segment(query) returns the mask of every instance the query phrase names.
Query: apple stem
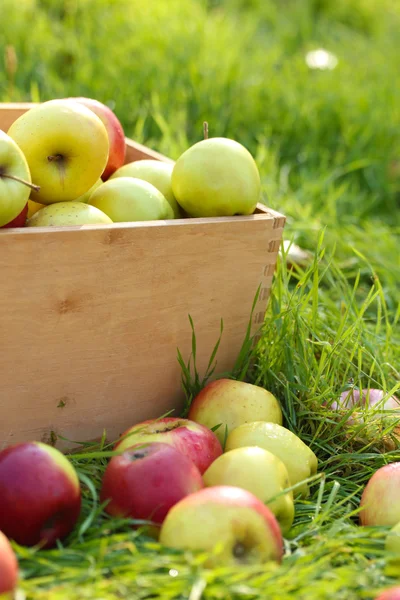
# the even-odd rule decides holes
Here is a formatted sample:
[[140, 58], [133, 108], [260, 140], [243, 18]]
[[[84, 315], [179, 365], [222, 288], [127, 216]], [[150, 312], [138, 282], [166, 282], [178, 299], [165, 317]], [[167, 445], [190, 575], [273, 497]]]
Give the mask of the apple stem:
[[204, 139], [208, 139], [209, 135], [208, 134], [208, 123], [209, 122], [205, 121], [203, 123], [203, 129]]
[[38, 192], [40, 191], [40, 186], [36, 185], [16, 176], [8, 174], [2, 174], [1, 173], [0, 178], [3, 177], [8, 178], [21, 183], [29, 187], [35, 191]]
[[47, 157], [49, 162], [56, 161], [58, 161], [62, 159], [64, 157], [60, 154], [55, 154], [57, 155], [51, 155]]

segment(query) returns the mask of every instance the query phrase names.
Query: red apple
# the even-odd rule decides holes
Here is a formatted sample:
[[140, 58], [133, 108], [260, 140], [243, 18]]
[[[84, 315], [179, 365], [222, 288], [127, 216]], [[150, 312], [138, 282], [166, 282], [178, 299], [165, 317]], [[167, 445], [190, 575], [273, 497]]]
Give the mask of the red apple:
[[13, 220], [6, 224], [1, 227], [3, 228], [24, 227], [26, 223], [28, 212], [28, 201], [25, 206], [19, 214]]
[[362, 509], [360, 512], [360, 519], [361, 525], [370, 526], [393, 526], [400, 522], [400, 505], [399, 501], [400, 493], [400, 462], [393, 462], [378, 469], [373, 475], [368, 482], [361, 497], [360, 506]]
[[188, 496], [172, 507], [162, 525], [160, 535], [161, 544], [173, 548], [194, 551], [204, 551], [212, 553], [207, 559], [207, 566], [214, 566], [220, 564], [241, 564], [264, 563], [270, 561], [281, 562], [283, 551], [283, 539], [277, 520], [269, 508], [249, 491], [233, 486], [216, 486], [203, 489]]
[[44, 547], [50, 547], [71, 532], [79, 516], [81, 505], [81, 494], [78, 476], [74, 468], [66, 457], [58, 450], [46, 444], [38, 442], [27, 442], [11, 446], [0, 452], [0, 530], [11, 539], [22, 545], [32, 546], [40, 543]]
[[[353, 389], [342, 392], [338, 400], [332, 403], [331, 408], [334, 410], [342, 409], [346, 410], [355, 409], [355, 411], [348, 419], [349, 424], [356, 422], [364, 422], [362, 416], [364, 411], [370, 410], [371, 412], [368, 416], [369, 419], [373, 417], [378, 418], [383, 415], [381, 411], [388, 411], [400, 408], [400, 400], [394, 396], [390, 396], [383, 401], [386, 395], [386, 391], [379, 389], [363, 389], [360, 393], [359, 389], [353, 388]], [[379, 411], [374, 414], [371, 411]]]
[[207, 384], [193, 400], [189, 411], [188, 418], [209, 428], [221, 425], [215, 432], [219, 440], [223, 443], [227, 430], [228, 434], [237, 427], [247, 422], [264, 421], [282, 424], [282, 412], [279, 404], [275, 396], [262, 387], [250, 383], [223, 378]]
[[395, 586], [397, 587], [392, 587], [385, 590], [375, 599], [377, 600], [400, 600], [400, 586]]
[[91, 110], [101, 119], [107, 130], [109, 141], [109, 156], [108, 161], [102, 176], [103, 181], [107, 180], [110, 176], [113, 173], [124, 164], [126, 148], [125, 136], [123, 128], [119, 120], [113, 111], [104, 104], [92, 98], [78, 97], [67, 98], [76, 101], [84, 105]]
[[160, 419], [151, 419], [138, 424], [130, 428], [122, 434], [120, 441], [117, 442], [114, 448], [120, 451], [138, 443], [151, 442], [162, 442], [172, 445], [190, 458], [202, 474], [216, 458], [222, 454], [222, 447], [215, 434], [209, 429], [204, 426], [187, 419], [170, 417]]
[[100, 496], [100, 501], [110, 500], [105, 509], [110, 515], [150, 521], [158, 525], [162, 523], [169, 509], [184, 497], [204, 487], [202, 477], [198, 469], [189, 458], [172, 446], [168, 444], [154, 442], [147, 444], [138, 444], [127, 450], [121, 455], [114, 456], [109, 463], [104, 474]]
[[0, 531], [0, 596], [12, 593], [16, 588], [18, 579], [18, 563], [14, 552], [6, 536]]

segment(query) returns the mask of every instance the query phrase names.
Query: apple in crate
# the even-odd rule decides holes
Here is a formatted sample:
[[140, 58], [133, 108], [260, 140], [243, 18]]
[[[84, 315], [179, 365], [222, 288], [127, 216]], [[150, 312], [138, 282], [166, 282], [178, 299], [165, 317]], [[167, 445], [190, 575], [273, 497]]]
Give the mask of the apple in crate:
[[31, 199], [42, 204], [73, 200], [82, 195], [92, 187], [102, 174], [107, 163], [109, 150], [108, 134], [104, 125], [98, 116], [88, 108], [77, 102], [64, 100], [51, 100], [33, 107], [16, 119], [9, 129], [8, 134], [18, 145], [25, 155], [33, 182], [40, 186], [40, 191], [32, 191]]
[[99, 186], [103, 184], [103, 182], [101, 178], [99, 178], [93, 186], [86, 192], [74, 200], [75, 202], [88, 203], [89, 199], [92, 194]]
[[175, 163], [172, 174], [172, 189], [176, 200], [190, 217], [209, 217], [241, 215], [252, 215], [260, 199], [261, 191], [260, 175], [256, 164], [250, 152], [241, 144], [231, 139], [215, 137], [203, 140], [193, 145], [182, 154]]
[[153, 419], [142, 422], [130, 428], [124, 433], [114, 447], [115, 450], [121, 451], [139, 443], [158, 442], [170, 444], [189, 457], [202, 474], [216, 458], [222, 454], [222, 448], [218, 439], [212, 431], [202, 425], [193, 422], [187, 419], [171, 417], [166, 417], [162, 419]]
[[5, 535], [0, 530], [0, 598], [8, 598], [12, 599], [18, 580], [18, 564], [17, 559], [9, 541]]
[[115, 113], [106, 105], [95, 99], [83, 97], [73, 97], [69, 99], [80, 103], [94, 112], [101, 120], [106, 128], [109, 140], [109, 154], [108, 161], [102, 175], [102, 180], [106, 180], [120, 167], [124, 164], [126, 149], [125, 137], [123, 128]]
[[160, 542], [167, 547], [192, 551], [210, 551], [206, 566], [258, 564], [273, 561], [277, 563], [281, 562], [283, 551], [283, 539], [277, 520], [269, 508], [251, 493], [246, 490], [230, 486], [217, 486], [205, 488], [188, 496], [172, 507], [162, 525], [160, 535]]
[[27, 161], [22, 151], [14, 140], [0, 129], [0, 228], [11, 223], [14, 219], [21, 219], [26, 207], [31, 191], [32, 185], [31, 175]]
[[38, 544], [46, 548], [54, 546], [57, 540], [62, 539], [71, 532], [80, 515], [81, 503], [81, 492], [78, 476], [73, 466], [61, 452], [49, 445], [35, 441], [22, 443], [8, 447], [0, 452], [0, 531], [21, 545], [31, 546]]
[[310, 494], [308, 485], [304, 480], [317, 473], [318, 460], [315, 454], [301, 439], [288, 429], [278, 424], [259, 421], [258, 422], [246, 423], [236, 428], [228, 435], [225, 450], [229, 451], [239, 447], [258, 446], [265, 449], [274, 454], [285, 464], [289, 477], [292, 486], [299, 484], [294, 491], [294, 496], [299, 494], [303, 497], [307, 497]]
[[180, 208], [173, 194], [172, 189], [171, 180], [173, 165], [162, 161], [149, 159], [139, 160], [124, 165], [117, 170], [109, 179], [121, 177], [132, 177], [144, 180], [152, 184], [161, 192], [168, 202], [173, 210], [175, 219], [182, 217]]
[[98, 209], [94, 207], [84, 203], [73, 201], [50, 204], [44, 207], [35, 213], [27, 222], [27, 227], [73, 226], [93, 224], [111, 224], [112, 220], [104, 213]]
[[220, 425], [214, 432], [223, 444], [227, 429], [228, 433], [241, 424], [261, 420], [282, 424], [282, 412], [278, 401], [272, 394], [263, 388], [249, 383], [224, 378], [208, 383], [193, 400], [188, 414], [188, 418], [209, 428], [213, 428]]
[[45, 205], [35, 202], [31, 200], [28, 200], [28, 209], [27, 218], [29, 219], [39, 210], [45, 206]]
[[28, 201], [27, 203], [23, 209], [22, 209], [21, 213], [10, 222], [5, 225], [2, 226], [2, 228], [7, 228], [24, 227], [26, 223], [27, 219], [28, 211]]
[[90, 196], [88, 203], [100, 209], [106, 214], [115, 222], [150, 221], [150, 220], [171, 219], [175, 218], [171, 207], [165, 198], [158, 189], [148, 182], [139, 179], [128, 177], [121, 177], [114, 179], [110, 179], [97, 188]]
[[247, 490], [252, 493], [271, 509], [278, 521], [284, 535], [290, 531], [294, 518], [294, 509], [293, 492], [289, 491], [282, 495], [283, 491], [291, 486], [288, 473], [285, 465], [277, 456], [262, 448], [256, 446], [252, 447], [242, 447], [226, 452], [215, 460], [203, 475], [204, 484], [208, 487], [222, 485], [234, 486]]
[[400, 522], [400, 462], [392, 462], [378, 469], [369, 480], [363, 492], [360, 502], [360, 524], [366, 526], [394, 526]]
[[123, 454], [114, 456], [109, 463], [103, 477], [100, 498], [101, 502], [109, 501], [105, 509], [110, 515], [150, 521], [157, 526], [161, 525], [169, 509], [184, 497], [204, 487], [203, 481], [199, 470], [188, 457], [171, 445], [157, 442], [152, 442], [147, 444], [138, 444], [126, 450]]

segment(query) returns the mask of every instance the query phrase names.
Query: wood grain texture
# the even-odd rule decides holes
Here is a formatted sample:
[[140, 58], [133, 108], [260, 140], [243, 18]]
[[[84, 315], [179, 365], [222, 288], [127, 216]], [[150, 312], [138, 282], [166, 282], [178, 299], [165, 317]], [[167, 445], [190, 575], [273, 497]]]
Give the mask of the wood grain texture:
[[[199, 370], [203, 372], [218, 336], [221, 317], [224, 322], [224, 331], [219, 351], [217, 373], [231, 368], [241, 346], [258, 286], [260, 291], [251, 330], [256, 333], [263, 321], [285, 220], [284, 216], [260, 204], [253, 216], [196, 219], [53, 228], [10, 229], [2, 231], [0, 237], [0, 262], [3, 279], [0, 316], [1, 353], [0, 370], [0, 448], [8, 444], [31, 439], [43, 440], [63, 449], [74, 447], [74, 442], [98, 439], [105, 429], [111, 441], [129, 426], [147, 418], [157, 417], [173, 408], [177, 415], [183, 400], [177, 356], [178, 347], [187, 361], [191, 347], [191, 333], [188, 315], [193, 317], [197, 336]], [[0, 127], [14, 115], [22, 108], [3, 109], [0, 104]]]

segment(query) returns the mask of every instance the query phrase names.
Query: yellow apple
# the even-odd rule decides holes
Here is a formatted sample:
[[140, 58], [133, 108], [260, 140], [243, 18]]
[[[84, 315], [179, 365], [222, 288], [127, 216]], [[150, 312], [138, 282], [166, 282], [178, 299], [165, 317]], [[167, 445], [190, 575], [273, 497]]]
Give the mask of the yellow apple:
[[23, 210], [27, 204], [30, 193], [31, 176], [26, 159], [22, 151], [11, 137], [0, 129], [0, 227], [9, 223], [15, 219]]
[[86, 192], [74, 200], [77, 202], [86, 203], [88, 203], [89, 199], [92, 194], [103, 182], [101, 178], [99, 178], [93, 186]]
[[280, 564], [283, 553], [283, 541], [279, 526], [273, 513], [261, 501], [248, 491], [231, 486], [214, 486], [197, 491], [185, 497], [171, 508], [162, 525], [159, 539], [161, 544], [172, 548], [207, 552], [206, 566], [260, 564], [272, 561]]
[[279, 404], [275, 396], [263, 388], [249, 383], [224, 378], [208, 383], [193, 400], [189, 411], [188, 418], [204, 425], [209, 428], [213, 428], [217, 425], [222, 425], [214, 431], [222, 444], [224, 440], [226, 428], [228, 433], [241, 424], [260, 420], [282, 424], [282, 412]]
[[37, 212], [42, 208], [45, 206], [45, 205], [35, 202], [31, 200], [28, 200], [28, 209], [27, 218], [29, 219]]
[[[271, 452], [277, 456], [286, 466], [290, 481], [293, 486], [316, 474], [318, 465], [317, 457], [314, 453], [301, 439], [288, 429], [276, 423], [269, 423], [261, 421], [242, 424], [232, 431], [228, 436], [225, 449], [227, 451], [246, 446], [258, 446]], [[300, 493], [303, 498], [309, 496], [309, 488], [307, 482], [297, 487], [294, 491], [295, 496]]]
[[253, 213], [260, 199], [261, 191], [260, 175], [256, 164], [250, 152], [241, 144], [228, 138], [209, 138], [196, 143], [182, 154], [175, 163], [172, 174], [172, 189], [175, 197], [181, 207], [192, 217], [232, 216], [237, 214], [248, 215]]
[[180, 208], [173, 194], [171, 184], [171, 177], [173, 168], [173, 164], [151, 159], [139, 160], [126, 164], [121, 167], [111, 175], [110, 179], [121, 177], [133, 177], [147, 181], [156, 187], [164, 196], [171, 206], [173, 210], [175, 218], [181, 218], [181, 213]]
[[78, 202], [71, 201], [57, 203], [46, 206], [38, 211], [28, 220], [27, 225], [29, 227], [70, 226], [92, 224], [111, 224], [112, 220], [100, 210], [87, 204]]
[[[294, 509], [293, 492], [289, 491], [281, 496], [283, 491], [291, 486], [287, 469], [283, 462], [275, 455], [265, 449], [255, 446], [237, 448], [224, 453], [211, 464], [203, 475], [204, 484], [208, 487], [222, 485], [234, 486], [247, 490], [253, 494], [269, 507], [276, 517], [284, 535], [290, 530], [294, 519]], [[272, 498], [279, 495], [276, 499]]]
[[110, 179], [105, 182], [93, 192], [89, 199], [89, 204], [98, 208], [108, 215], [115, 222], [147, 221], [173, 218], [173, 212], [171, 207], [160, 191], [153, 185], [143, 180], [131, 177], [118, 177], [120, 178]]
[[102, 121], [93, 111], [79, 103], [66, 100], [50, 100], [31, 108], [14, 122], [8, 131], [9, 136], [16, 142], [25, 155], [34, 183], [41, 187], [39, 192], [32, 191], [30, 199], [43, 204], [74, 200], [89, 190], [101, 176], [108, 160], [109, 144], [107, 131]]

